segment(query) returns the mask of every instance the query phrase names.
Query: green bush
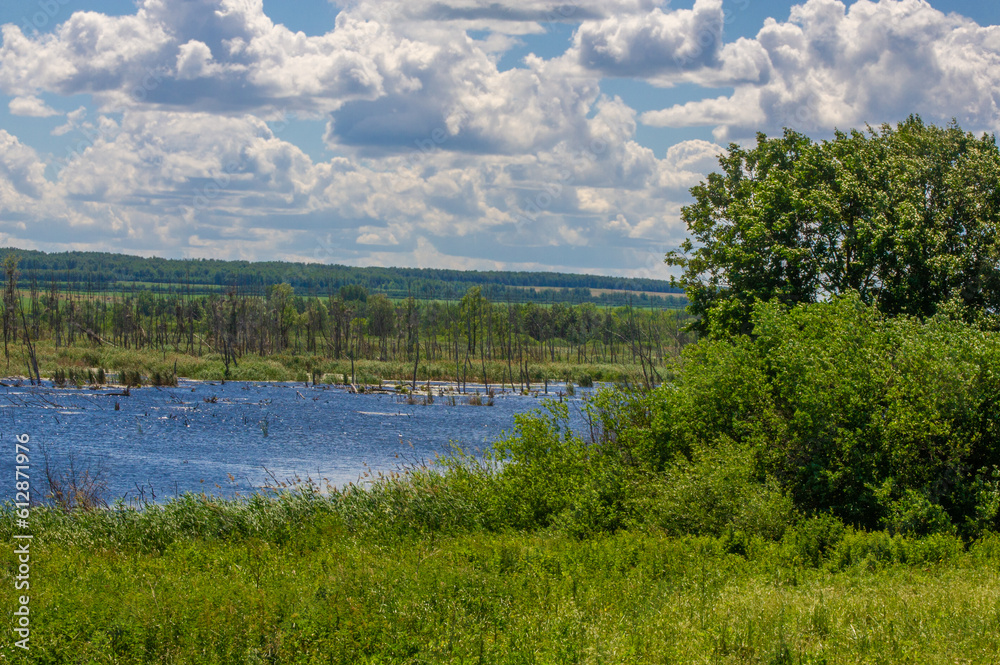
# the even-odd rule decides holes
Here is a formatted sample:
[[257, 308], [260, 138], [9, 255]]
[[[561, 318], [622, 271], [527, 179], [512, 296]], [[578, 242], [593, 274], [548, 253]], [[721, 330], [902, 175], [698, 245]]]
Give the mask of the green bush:
[[[658, 388], [651, 396], [605, 398], [602, 425], [621, 450], [652, 470], [667, 468], [679, 455], [693, 460], [700, 450], [730, 445], [750, 451], [758, 478], [774, 478], [804, 513], [831, 511], [847, 523], [871, 529], [887, 523], [915, 533], [949, 532], [949, 522], [969, 537], [996, 526], [1000, 494], [992, 468], [1000, 452], [1000, 348], [990, 333], [943, 317], [924, 322], [906, 318], [886, 319], [853, 297], [788, 309], [776, 304], [759, 303], [754, 310], [754, 336], [704, 340], [685, 349], [675, 384]], [[913, 497], [925, 497], [926, 505], [914, 503]]]
[[780, 539], [788, 525], [794, 521], [794, 509], [790, 499], [771, 483], [762, 482], [754, 476], [752, 460], [748, 452], [728, 445], [719, 448], [700, 450], [691, 461], [683, 458], [661, 474], [655, 474], [633, 494], [634, 510], [640, 521], [663, 529], [669, 534], [722, 535], [735, 532], [747, 536], [759, 536], [770, 539]]
[[514, 416], [515, 426], [481, 456], [460, 450], [442, 459], [446, 486], [463, 497], [469, 510], [479, 512], [478, 523], [490, 530], [546, 528], [552, 527], [580, 537], [623, 528], [629, 517], [630, 476], [615, 456], [602, 446], [589, 443], [573, 432], [569, 426], [568, 404], [544, 399], [542, 409]]
[[974, 537], [997, 528], [1000, 509], [1000, 409], [1000, 352], [990, 333], [941, 317], [928, 321], [885, 318], [853, 296], [791, 309], [761, 302], [755, 307], [755, 336], [703, 340], [686, 348], [679, 363], [668, 371], [676, 380], [646, 393], [618, 387], [601, 391], [583, 406], [590, 425], [587, 438], [570, 431], [568, 404], [547, 403], [543, 411], [515, 416], [515, 428], [488, 451], [486, 459], [460, 455], [446, 462], [442, 485], [460, 493], [470, 510], [480, 511], [477, 523], [488, 529], [554, 527], [577, 537], [632, 526], [652, 526], [673, 534], [697, 534], [732, 537], [734, 544], [756, 538], [784, 542], [789, 555], [820, 566], [850, 527], [867, 530], [883, 528], [902, 536]]
[[847, 530], [843, 522], [836, 517], [828, 514], [819, 514], [802, 521], [784, 534], [783, 543], [787, 554], [796, 564], [804, 564], [816, 567], [820, 566], [833, 551], [839, 546]]
[[955, 528], [948, 514], [940, 504], [934, 503], [923, 493], [908, 488], [902, 497], [891, 503], [889, 513], [885, 519], [886, 526], [893, 532], [911, 535], [926, 535], [942, 533], [949, 534], [954, 533]]

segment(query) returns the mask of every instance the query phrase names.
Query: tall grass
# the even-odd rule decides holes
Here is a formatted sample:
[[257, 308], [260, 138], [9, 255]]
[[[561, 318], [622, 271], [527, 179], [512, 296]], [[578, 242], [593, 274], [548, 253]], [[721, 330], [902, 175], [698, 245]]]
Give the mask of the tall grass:
[[[647, 393], [608, 389], [586, 403], [587, 432], [570, 429], [568, 403], [549, 401], [536, 413], [515, 416], [513, 429], [481, 454], [456, 449], [433, 465], [369, 477], [367, 485], [333, 489], [306, 484], [233, 499], [188, 495], [157, 505], [114, 504], [106, 509], [42, 507], [33, 512], [35, 576], [32, 589], [37, 635], [32, 662], [383, 663], [629, 663], [636, 662], [805, 663], [995, 663], [1000, 649], [1000, 473], [996, 461], [997, 346], [986, 335], [945, 320], [884, 322], [847, 300], [785, 312], [772, 305], [760, 308], [756, 338], [705, 341], [685, 352], [674, 382]], [[11, 583], [17, 562], [10, 548], [0, 555], [0, 566]], [[10, 506], [0, 511], [0, 537], [10, 538], [14, 521]], [[260, 370], [287, 371], [278, 359], [243, 359]], [[357, 365], [359, 377], [376, 368]], [[0, 660], [15, 656], [3, 645]], [[13, 607], [5, 595], [0, 612]]]
[[[72, 512], [38, 509], [32, 555], [32, 663], [108, 662], [134, 663], [705, 662], [760, 663], [955, 662], [990, 663], [1000, 650], [1000, 536], [988, 535], [966, 547], [956, 536], [912, 537], [845, 530], [835, 540], [822, 541], [829, 526], [802, 522], [777, 541], [756, 537], [738, 544], [729, 536], [674, 537], [657, 530], [635, 530], [580, 539], [554, 531], [490, 533], [465, 516], [471, 513], [431, 475], [410, 483], [387, 479], [372, 490], [329, 495], [301, 492], [227, 500], [189, 495], [142, 511], [119, 506], [106, 511]], [[0, 658], [18, 663], [21, 655], [7, 639], [0, 646]], [[0, 556], [6, 577], [15, 569], [15, 557], [7, 547]], [[13, 594], [3, 594], [0, 610], [11, 617]]]

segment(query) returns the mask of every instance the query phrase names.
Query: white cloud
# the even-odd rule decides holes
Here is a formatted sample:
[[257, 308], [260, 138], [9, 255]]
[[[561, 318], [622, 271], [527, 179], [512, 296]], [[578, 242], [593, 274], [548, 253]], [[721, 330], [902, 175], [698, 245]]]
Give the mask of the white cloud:
[[16, 25], [3, 25], [3, 44], [0, 48], [0, 91], [23, 96], [45, 91], [68, 95], [85, 92], [94, 93], [105, 108], [184, 108], [191, 110], [273, 113], [280, 109], [318, 111], [332, 110], [347, 100], [372, 98], [381, 93], [383, 78], [375, 59], [388, 51], [379, 26], [339, 18], [337, 29], [320, 37], [308, 37], [271, 22], [264, 13], [260, 0], [190, 0], [180, 3], [157, 0], [141, 0], [135, 16], [112, 17], [93, 12], [76, 12], [52, 33], [26, 37]]
[[729, 44], [724, 43], [723, 33], [725, 18], [722, 0], [696, 0], [693, 8], [666, 12], [658, 8], [646, 14], [618, 14], [600, 21], [584, 21], [574, 35], [574, 45], [568, 55], [579, 63], [581, 67], [609, 76], [640, 78], [654, 85], [667, 87], [685, 81], [715, 86], [730, 85], [740, 82], [759, 82], [767, 79], [770, 65], [765, 51], [757, 42], [741, 38]]
[[179, 46], [176, 66], [177, 78], [181, 80], [189, 80], [217, 75], [222, 68], [218, 64], [213, 62], [213, 56], [208, 46], [204, 43], [197, 40], [192, 40]]
[[647, 15], [616, 15], [599, 22], [584, 22], [575, 35], [576, 54], [583, 66], [612, 75], [639, 76], [659, 75], [665, 72], [677, 72], [719, 64], [724, 18], [721, 0], [697, 0], [691, 10], [679, 10], [666, 13], [657, 8]]
[[642, 122], [656, 126], [714, 125], [718, 140], [750, 136], [758, 130], [774, 131], [786, 125], [803, 131], [823, 131], [900, 120], [915, 111], [934, 121], [947, 121], [954, 116], [967, 129], [990, 130], [1000, 128], [1000, 26], [983, 27], [957, 14], [944, 14], [923, 0], [859, 0], [848, 8], [839, 0], [812, 0], [793, 8], [788, 21], [781, 23], [769, 18], [756, 37], [755, 44], [767, 54], [767, 77], [760, 83], [739, 84], [731, 96], [691, 102], [643, 114]]
[[[673, 170], [635, 141], [636, 113], [619, 98], [600, 98], [598, 73], [581, 68], [572, 58], [527, 58], [520, 66], [501, 72], [496, 63], [520, 34], [546, 29], [551, 12], [569, 12], [558, 20], [601, 20], [617, 12], [648, 14], [659, 2], [638, 0], [559, 7], [540, 1], [506, 5], [491, 3], [361, 3], [340, 11], [334, 31], [316, 37], [292, 32], [266, 18], [259, 0], [140, 0], [134, 16], [114, 17], [79, 11], [49, 34], [29, 37], [6, 25], [0, 53], [0, 91], [26, 99], [91, 92], [96, 104], [74, 110], [51, 132], [72, 146], [52, 182], [45, 180], [45, 163], [10, 134], [0, 177], [4, 205], [24, 228], [0, 225], [2, 237], [38, 238], [45, 249], [103, 249], [141, 253], [240, 258], [295, 258], [352, 263], [420, 264], [430, 255], [434, 265], [619, 270], [659, 270], [635, 265], [635, 256], [664, 234], [636, 232], [643, 225], [677, 229], [676, 212], [649, 196], [662, 189], [660, 172]], [[329, 116], [328, 145], [339, 156], [316, 162], [281, 136], [282, 112]], [[485, 39], [470, 39], [463, 32], [476, 24], [492, 31]], [[574, 247], [574, 258], [563, 265], [556, 256], [563, 247]], [[630, 223], [616, 230], [605, 223], [619, 214]]]
[[717, 144], [702, 140], [687, 140], [674, 145], [668, 149], [664, 159], [658, 163], [657, 186], [676, 196], [681, 196], [700, 181], [705, 178], [705, 174], [719, 169], [718, 157], [727, 151]]
[[[636, 242], [659, 257], [667, 238], [680, 235], [675, 211], [658, 199], [660, 172], [683, 170], [692, 158], [658, 159], [633, 141], [634, 113], [619, 100], [604, 99], [586, 127], [599, 149], [581, 152], [569, 138], [535, 155], [478, 155], [438, 150], [412, 162], [405, 154], [365, 160], [342, 157], [316, 163], [254, 116], [224, 117], [202, 112], [126, 111], [119, 120], [73, 112], [71, 133], [85, 132], [83, 144], [51, 183], [44, 178], [45, 165], [33, 151], [5, 132], [0, 151], [0, 194], [5, 209], [28, 227], [19, 237], [40, 240], [43, 249], [84, 248], [159, 254], [253, 258], [312, 256], [316, 260], [365, 263], [367, 258], [397, 256], [392, 263], [414, 265], [410, 258], [418, 248], [436, 247], [454, 266], [467, 264], [455, 258], [468, 248], [470, 265], [541, 265], [567, 247], [576, 247], [575, 269], [625, 270], [634, 260]], [[620, 214], [632, 222], [626, 228], [607, 227], [606, 220]], [[0, 224], [0, 233], [15, 233], [10, 225]]]
[[28, 96], [24, 97], [16, 97], [11, 100], [8, 105], [11, 114], [20, 116], [35, 117], [41, 118], [61, 115], [61, 113], [48, 106], [44, 101], [37, 97], [33, 96]]
[[[633, 77], [665, 88], [682, 82], [735, 88], [732, 93], [643, 114], [643, 123], [715, 126], [718, 141], [787, 125], [817, 131], [900, 118], [912, 110], [978, 127], [996, 127], [1000, 33], [954, 15], [945, 16], [920, 0], [859, 0], [848, 9], [834, 0], [812, 0], [794, 9], [788, 22], [769, 21], [755, 38], [724, 42], [721, 0], [696, 0], [692, 9], [672, 10], [658, 0], [590, 0], [570, 6], [538, 0], [364, 0], [343, 6], [330, 33], [311, 37], [275, 24], [264, 14], [261, 0], [140, 0], [135, 15], [118, 17], [79, 11], [49, 34], [26, 36], [13, 26], [4, 26], [0, 57], [0, 90], [9, 95], [12, 114], [51, 115], [46, 96], [92, 93], [95, 103], [67, 114], [52, 133], [72, 145], [69, 158], [50, 165], [8, 131], [0, 134], [0, 236], [53, 249], [85, 248], [165, 254], [485, 268], [539, 268], [663, 275], [662, 255], [685, 236], [679, 216], [689, 188], [718, 167], [719, 144], [702, 140], [681, 141], [660, 157], [637, 140], [637, 113], [623, 99], [600, 94], [603, 76]], [[553, 22], [580, 24], [566, 53], [550, 59], [530, 56], [503, 72], [497, 62], [525, 34], [547, 31]], [[327, 118], [326, 160], [311, 158], [285, 136], [281, 117]], [[471, 40], [465, 30], [486, 29], [489, 34]]]
[[44, 175], [45, 166], [33, 149], [23, 144], [6, 130], [0, 129], [0, 210], [5, 212], [24, 211], [26, 206], [33, 205], [47, 193], [48, 183]]

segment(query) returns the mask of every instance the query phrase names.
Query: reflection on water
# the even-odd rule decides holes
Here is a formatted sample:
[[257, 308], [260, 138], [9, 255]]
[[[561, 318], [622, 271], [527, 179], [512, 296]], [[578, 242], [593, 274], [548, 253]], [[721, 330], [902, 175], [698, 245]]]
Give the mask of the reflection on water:
[[[7, 478], [14, 478], [14, 436], [25, 432], [31, 436], [32, 486], [36, 493], [44, 488], [43, 449], [53, 468], [64, 468], [72, 457], [76, 467], [102, 468], [108, 480], [111, 498], [156, 494], [157, 501], [187, 491], [227, 495], [261, 487], [273, 477], [282, 480], [311, 478], [322, 484], [344, 485], [358, 480], [366, 470], [389, 471], [407, 464], [432, 463], [436, 454], [448, 451], [449, 442], [480, 449], [513, 425], [513, 414], [540, 407], [540, 398], [498, 393], [492, 406], [472, 406], [447, 398], [435, 398], [432, 404], [410, 404], [395, 394], [350, 394], [336, 387], [236, 382], [219, 383], [181, 382], [178, 387], [133, 389], [127, 397], [119, 389], [85, 390], [26, 386], [0, 387], [0, 438], [6, 451], [2, 463]], [[581, 397], [590, 392], [579, 388], [571, 409], [574, 427], [584, 431]], [[13, 482], [0, 486], [0, 501], [13, 498]], [[550, 398], [560, 388], [550, 384]]]

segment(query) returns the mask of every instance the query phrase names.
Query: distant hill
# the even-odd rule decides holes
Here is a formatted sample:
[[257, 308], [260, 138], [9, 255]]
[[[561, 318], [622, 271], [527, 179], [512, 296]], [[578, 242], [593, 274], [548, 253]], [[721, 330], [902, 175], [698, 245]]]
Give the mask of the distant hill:
[[287, 282], [301, 295], [325, 296], [345, 286], [356, 285], [397, 299], [410, 295], [420, 299], [457, 299], [473, 286], [481, 286], [493, 301], [536, 302], [592, 302], [604, 304], [620, 304], [630, 297], [636, 304], [678, 308], [685, 304], [681, 290], [662, 280], [547, 272], [470, 271], [436, 269], [365, 267], [300, 263], [148, 258], [104, 252], [73, 252], [51, 253], [13, 248], [1, 248], [0, 259], [13, 253], [18, 256], [23, 286], [34, 277], [41, 288], [54, 281], [72, 288], [103, 291], [143, 288], [158, 291], [189, 287], [199, 292], [212, 292], [232, 286], [252, 289]]

